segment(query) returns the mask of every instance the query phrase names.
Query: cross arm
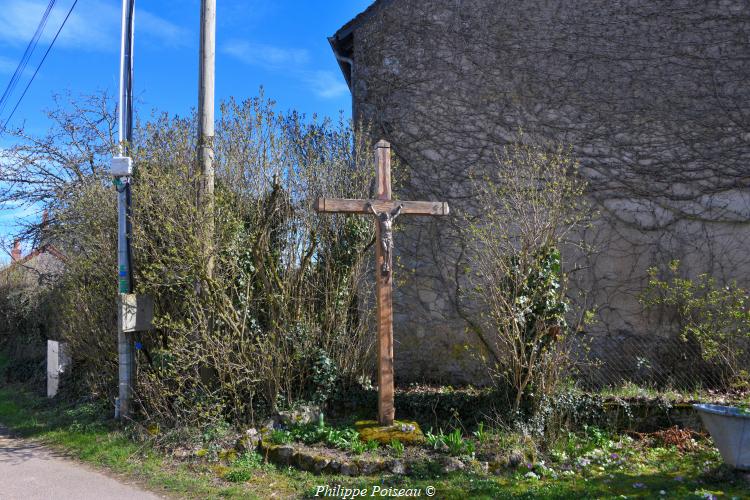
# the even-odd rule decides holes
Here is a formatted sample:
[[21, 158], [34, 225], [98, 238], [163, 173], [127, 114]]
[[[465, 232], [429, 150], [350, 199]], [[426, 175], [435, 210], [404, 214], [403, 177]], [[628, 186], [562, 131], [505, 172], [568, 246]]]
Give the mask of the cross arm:
[[414, 215], [445, 216], [449, 214], [449, 208], [446, 202], [407, 201], [393, 200], [385, 201], [381, 200], [344, 199], [318, 198], [315, 204], [315, 211], [323, 213], [342, 213], [371, 214], [368, 203], [378, 212], [391, 212], [401, 206], [401, 214]]

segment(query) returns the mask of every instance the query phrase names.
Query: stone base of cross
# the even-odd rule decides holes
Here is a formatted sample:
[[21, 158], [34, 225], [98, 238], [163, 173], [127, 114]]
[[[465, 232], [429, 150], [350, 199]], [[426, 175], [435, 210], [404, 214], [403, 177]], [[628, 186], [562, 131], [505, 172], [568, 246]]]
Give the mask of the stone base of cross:
[[378, 367], [378, 422], [382, 425], [392, 425], [395, 417], [394, 394], [392, 280], [393, 221], [400, 215], [446, 216], [449, 212], [448, 203], [442, 202], [408, 201], [392, 200], [390, 162], [391, 156], [389, 143], [381, 139], [376, 146], [376, 199], [371, 200], [357, 199], [336, 199], [318, 198], [315, 208], [319, 213], [334, 213], [369, 214], [375, 216], [376, 243], [376, 283], [377, 305]]

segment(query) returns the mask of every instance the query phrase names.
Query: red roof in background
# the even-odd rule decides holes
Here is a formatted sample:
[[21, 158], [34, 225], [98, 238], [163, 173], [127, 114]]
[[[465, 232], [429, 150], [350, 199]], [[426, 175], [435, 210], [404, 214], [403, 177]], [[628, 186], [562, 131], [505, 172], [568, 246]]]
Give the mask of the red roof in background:
[[9, 267], [17, 264], [21, 265], [44, 253], [48, 253], [52, 255], [64, 263], [67, 259], [64, 254], [51, 244], [44, 244], [27, 255], [15, 261], [12, 261]]

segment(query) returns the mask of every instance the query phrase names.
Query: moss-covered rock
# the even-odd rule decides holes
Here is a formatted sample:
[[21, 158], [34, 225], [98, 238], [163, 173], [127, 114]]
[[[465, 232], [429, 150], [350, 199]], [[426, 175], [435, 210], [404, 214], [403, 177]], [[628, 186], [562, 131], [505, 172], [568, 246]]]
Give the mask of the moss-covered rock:
[[296, 459], [294, 465], [301, 470], [308, 471], [312, 471], [314, 464], [314, 458], [312, 455], [302, 452], [298, 452], [295, 457]]
[[218, 459], [223, 461], [232, 462], [238, 459], [238, 452], [234, 449], [223, 449], [218, 452]]
[[235, 450], [240, 453], [256, 450], [260, 442], [261, 438], [261, 433], [257, 430], [253, 428], [249, 428], [244, 434], [239, 437], [235, 443]]
[[369, 460], [359, 459], [355, 461], [355, 465], [356, 464], [360, 473], [364, 475], [371, 475], [383, 471], [385, 468], [385, 462], [381, 460]]
[[337, 474], [341, 473], [342, 466], [343, 464], [337, 460], [331, 460], [325, 468], [323, 472], [330, 474]]
[[355, 476], [359, 475], [359, 469], [356, 463], [341, 463], [340, 466], [339, 471], [342, 475], [351, 476]]
[[216, 465], [212, 467], [213, 471], [217, 476], [224, 477], [231, 469], [228, 467], [224, 465]]
[[393, 474], [400, 475], [406, 474], [406, 464], [401, 460], [396, 459], [389, 461], [386, 465], [388, 471]]
[[417, 422], [396, 420], [392, 426], [382, 426], [377, 421], [369, 420], [356, 422], [355, 426], [359, 434], [361, 440], [366, 442], [375, 441], [384, 445], [390, 444], [393, 440], [397, 440], [405, 445], [414, 445], [424, 443], [425, 439], [423, 434]]
[[321, 474], [328, 466], [330, 462], [329, 458], [320, 455], [315, 457], [314, 458], [312, 468], [307, 470], [309, 470], [315, 474]]
[[290, 465], [293, 461], [295, 451], [292, 446], [280, 445], [271, 445], [266, 448], [267, 458], [274, 463], [282, 465]]

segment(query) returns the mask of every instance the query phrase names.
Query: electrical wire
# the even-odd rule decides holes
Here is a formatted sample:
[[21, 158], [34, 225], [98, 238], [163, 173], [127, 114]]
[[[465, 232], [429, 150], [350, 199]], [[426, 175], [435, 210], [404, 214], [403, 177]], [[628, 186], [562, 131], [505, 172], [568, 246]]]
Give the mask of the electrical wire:
[[38, 25], [34, 34], [28, 44], [13, 74], [0, 99], [0, 117], [4, 112], [8, 99], [13, 92], [31, 57], [38, 43], [40, 37], [46, 26], [49, 15], [57, 0], [50, 0], [46, 9]]
[[4, 131], [27, 92], [31, 84], [34, 80], [46, 58], [53, 46], [63, 28], [64, 27], [78, 2], [78, 0], [75, 0], [72, 5], [63, 21], [38, 65], [35, 71], [15, 105], [10, 115], [0, 130], [0, 131]]
[[[128, 61], [124, 70], [128, 72], [127, 81], [127, 86], [125, 90], [125, 98], [122, 104], [125, 112], [126, 123], [120, 125], [125, 125], [125, 138], [127, 142], [127, 148], [130, 149], [133, 139], [133, 105], [132, 101], [133, 87], [133, 38], [135, 7], [135, 0], [129, 0], [128, 16], [126, 20], [126, 40], [125, 49]], [[130, 181], [126, 180], [125, 188], [126, 222], [125, 242], [126, 248], [126, 257], [128, 272], [128, 293], [133, 293], [135, 286], [132, 245], [132, 194]]]

